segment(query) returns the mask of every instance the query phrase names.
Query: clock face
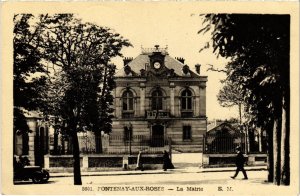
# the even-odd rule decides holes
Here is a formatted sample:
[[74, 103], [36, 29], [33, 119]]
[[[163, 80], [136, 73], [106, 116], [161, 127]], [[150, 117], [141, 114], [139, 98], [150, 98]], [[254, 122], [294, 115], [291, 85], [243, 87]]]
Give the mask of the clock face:
[[161, 66], [162, 65], [158, 62], [155, 62], [153, 66], [154, 66], [155, 69], [159, 69]]

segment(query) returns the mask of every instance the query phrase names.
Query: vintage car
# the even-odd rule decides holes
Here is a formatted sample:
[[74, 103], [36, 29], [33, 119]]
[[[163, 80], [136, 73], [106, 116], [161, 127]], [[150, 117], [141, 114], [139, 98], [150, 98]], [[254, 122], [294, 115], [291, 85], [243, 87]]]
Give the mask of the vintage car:
[[14, 173], [14, 181], [21, 181], [25, 180], [26, 181], [31, 179], [33, 182], [34, 183], [44, 183], [48, 181], [50, 176], [48, 171], [44, 169], [43, 169], [39, 166], [32, 166], [26, 165], [24, 166], [20, 166], [15, 168]]
[[33, 182], [34, 183], [43, 183], [48, 181], [50, 176], [48, 171], [44, 169], [43, 169], [39, 166], [25, 166], [22, 168], [18, 168], [14, 173], [14, 181], [23, 180], [30, 180], [30, 178]]

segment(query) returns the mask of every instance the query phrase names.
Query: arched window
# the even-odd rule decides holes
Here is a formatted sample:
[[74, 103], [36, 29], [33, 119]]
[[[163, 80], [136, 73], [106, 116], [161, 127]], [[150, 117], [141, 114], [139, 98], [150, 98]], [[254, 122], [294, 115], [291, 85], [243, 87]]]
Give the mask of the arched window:
[[192, 93], [189, 89], [184, 90], [181, 94], [181, 111], [182, 117], [192, 117], [193, 115], [193, 110], [192, 112], [193, 107], [192, 105], [193, 101], [191, 100], [193, 100]]
[[182, 104], [181, 105], [182, 110], [191, 110], [192, 108], [192, 94], [190, 90], [187, 89], [183, 91], [181, 95]]
[[122, 106], [123, 114], [123, 118], [129, 118], [133, 117], [134, 107], [134, 97], [132, 92], [128, 90], [129, 91], [125, 91], [122, 96]]
[[163, 92], [162, 94], [161, 90], [157, 90], [153, 92], [152, 95], [152, 110], [162, 110], [163, 108]]

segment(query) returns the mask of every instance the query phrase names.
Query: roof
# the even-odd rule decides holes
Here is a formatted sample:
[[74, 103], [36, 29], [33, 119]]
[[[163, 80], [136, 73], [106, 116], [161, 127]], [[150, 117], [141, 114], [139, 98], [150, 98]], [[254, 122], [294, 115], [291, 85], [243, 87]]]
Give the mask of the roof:
[[208, 128], [207, 130], [207, 134], [212, 135], [216, 134], [217, 132], [221, 132], [227, 130], [232, 134], [236, 133], [240, 133], [240, 131], [236, 125], [235, 124], [231, 125], [233, 124], [226, 122], [222, 122], [224, 123], [218, 124], [216, 126]]
[[[145, 65], [148, 64], [150, 64], [150, 59], [149, 55], [151, 54], [146, 54], [144, 53], [139, 55], [127, 64], [131, 69], [131, 70], [136, 76], [140, 76], [140, 71], [141, 69], [145, 69]], [[175, 74], [179, 76], [183, 76], [182, 69], [184, 66], [184, 64], [168, 55], [169, 54], [166, 54], [164, 63], [165, 67], [171, 70], [172, 69], [173, 69]], [[118, 77], [124, 77], [126, 76], [124, 67], [117, 71], [115, 76]], [[199, 77], [200, 75], [190, 70], [191, 76], [195, 77]]]

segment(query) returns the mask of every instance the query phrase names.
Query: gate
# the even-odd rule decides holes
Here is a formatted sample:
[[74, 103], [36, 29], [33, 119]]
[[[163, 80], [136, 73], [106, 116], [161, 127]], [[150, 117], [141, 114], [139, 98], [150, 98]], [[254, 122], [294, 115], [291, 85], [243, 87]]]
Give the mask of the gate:
[[235, 153], [235, 151], [236, 147], [240, 146], [243, 153], [244, 152], [246, 148], [245, 144], [246, 144], [245, 140], [246, 138], [244, 133], [237, 133], [231, 134], [227, 132], [223, 133], [209, 134], [209, 133], [204, 136], [204, 153], [207, 154], [230, 154]]

